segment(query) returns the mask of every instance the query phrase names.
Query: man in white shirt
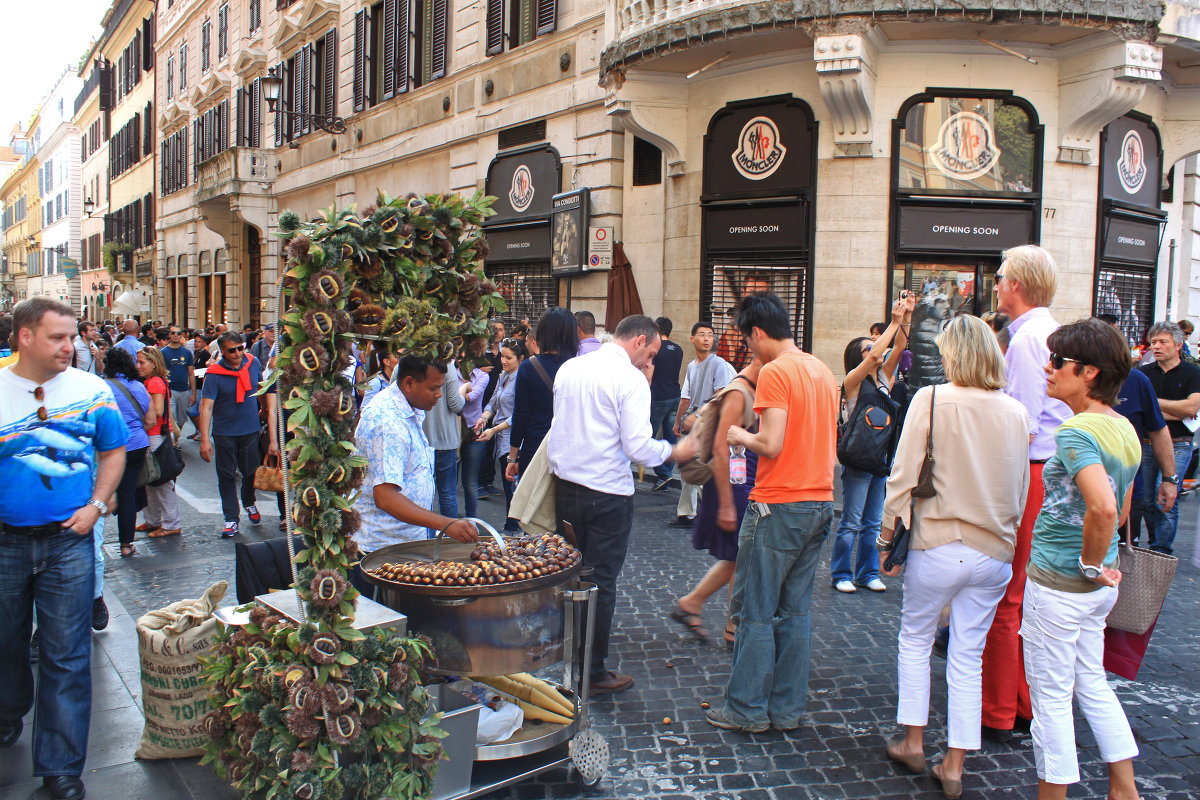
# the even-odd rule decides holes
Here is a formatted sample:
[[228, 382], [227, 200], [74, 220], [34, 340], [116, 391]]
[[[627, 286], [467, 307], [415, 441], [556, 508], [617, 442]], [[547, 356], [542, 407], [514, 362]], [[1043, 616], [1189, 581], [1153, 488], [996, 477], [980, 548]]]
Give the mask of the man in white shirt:
[[95, 343], [98, 336], [96, 325], [86, 321], [80, 321], [77, 326], [78, 335], [73, 339], [74, 359], [73, 364], [76, 368], [88, 373], [97, 374], [101, 371], [98, 364], [98, 351]]
[[[735, 370], [726, 360], [712, 352], [715, 341], [715, 333], [711, 323], [702, 321], [693, 326], [690, 340], [696, 352], [696, 359], [688, 364], [676, 418], [674, 434], [680, 436], [688, 432], [700, 408], [735, 377]], [[690, 528], [696, 512], [701, 487], [690, 484], [681, 479], [681, 492], [677, 507], [677, 518], [668, 525], [672, 527]]]
[[657, 324], [647, 316], [637, 315], [624, 318], [615, 330], [614, 339], [589, 355], [568, 360], [559, 370], [554, 381], [554, 418], [548, 435], [547, 454], [551, 473], [557, 477], [555, 496], [557, 517], [571, 524], [585, 564], [594, 569], [593, 580], [598, 588], [590, 688], [592, 694], [619, 692], [632, 686], [633, 678], [604, 668], [616, 598], [616, 581], [624, 562], [632, 524], [634, 483], [629, 461], [653, 468], [669, 459], [686, 460], [694, 456], [694, 445], [685, 439], [674, 446], [653, 438], [650, 420], [650, 389], [641, 369], [651, 363], [661, 344]]

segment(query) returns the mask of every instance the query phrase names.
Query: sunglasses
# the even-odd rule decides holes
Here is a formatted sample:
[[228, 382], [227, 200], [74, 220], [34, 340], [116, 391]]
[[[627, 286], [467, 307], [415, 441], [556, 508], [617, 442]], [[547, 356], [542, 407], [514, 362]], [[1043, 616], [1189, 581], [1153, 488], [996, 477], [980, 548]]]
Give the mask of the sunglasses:
[[181, 334], [181, 331], [177, 330], [173, 330], [168, 333], [172, 336], [176, 336]]
[[37, 418], [42, 422], [46, 422], [48, 419], [48, 412], [44, 404], [45, 400], [45, 396], [44, 387], [38, 386], [33, 390], [33, 394], [37, 402], [43, 405], [37, 409]]
[[239, 346], [228, 348], [223, 351], [227, 354], [231, 354], [244, 351], [246, 349], [245, 345], [239, 345]]
[[1067, 362], [1079, 364], [1084, 364], [1085, 362], [1075, 359], [1063, 356], [1056, 353], [1051, 353], [1049, 359], [1051, 366], [1056, 370], [1061, 370]]
[[995, 282], [998, 283], [1004, 280], [1005, 276], [1003, 272], [998, 272], [995, 277]]

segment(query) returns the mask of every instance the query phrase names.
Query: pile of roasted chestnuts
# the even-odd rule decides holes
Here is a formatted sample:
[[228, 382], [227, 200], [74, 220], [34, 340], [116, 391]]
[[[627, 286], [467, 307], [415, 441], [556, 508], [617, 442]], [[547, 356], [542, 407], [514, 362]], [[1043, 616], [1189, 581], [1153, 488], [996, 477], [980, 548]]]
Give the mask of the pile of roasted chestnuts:
[[416, 561], [388, 562], [370, 571], [376, 578], [402, 584], [444, 587], [467, 587], [503, 584], [538, 578], [571, 568], [581, 560], [580, 552], [559, 535], [550, 533], [539, 536], [505, 537], [506, 551], [502, 551], [495, 541], [481, 541], [471, 554], [469, 562], [451, 561], [422, 562]]

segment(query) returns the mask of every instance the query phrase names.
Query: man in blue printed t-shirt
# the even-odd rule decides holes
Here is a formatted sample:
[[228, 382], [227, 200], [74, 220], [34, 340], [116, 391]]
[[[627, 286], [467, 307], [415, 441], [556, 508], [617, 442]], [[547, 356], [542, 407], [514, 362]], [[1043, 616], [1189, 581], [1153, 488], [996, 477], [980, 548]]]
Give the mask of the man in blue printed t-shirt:
[[14, 308], [12, 341], [21, 354], [18, 362], [0, 370], [0, 505], [0, 747], [11, 747], [21, 735], [23, 717], [32, 709], [35, 688], [28, 652], [35, 608], [41, 640], [33, 734], [33, 772], [55, 800], [79, 800], [85, 792], [81, 777], [86, 753], [91, 705], [90, 639], [95, 582], [92, 528], [104, 514], [123, 472], [128, 431], [108, 386], [97, 376], [70, 367], [76, 324], [71, 306], [39, 296], [22, 302]]
[[[254, 474], [260, 462], [259, 442], [260, 428], [258, 399], [255, 395], [262, 377], [262, 364], [247, 352], [242, 335], [228, 330], [217, 339], [221, 359], [215, 364], [210, 362], [202, 385], [199, 417], [200, 455], [207, 463], [213, 459], [215, 440], [216, 468], [225, 524], [221, 537], [232, 538], [238, 533], [240, 514], [235, 474], [240, 471], [242, 475], [240, 498], [251, 524], [259, 524], [261, 517], [255, 503]], [[276, 437], [272, 434], [268, 453], [278, 454]], [[275, 392], [274, 385], [267, 392]]]
[[196, 401], [194, 358], [192, 353], [184, 344], [183, 332], [179, 326], [173, 324], [167, 329], [168, 341], [161, 351], [169, 374], [170, 402], [170, 413], [181, 433], [188, 416], [188, 410]]

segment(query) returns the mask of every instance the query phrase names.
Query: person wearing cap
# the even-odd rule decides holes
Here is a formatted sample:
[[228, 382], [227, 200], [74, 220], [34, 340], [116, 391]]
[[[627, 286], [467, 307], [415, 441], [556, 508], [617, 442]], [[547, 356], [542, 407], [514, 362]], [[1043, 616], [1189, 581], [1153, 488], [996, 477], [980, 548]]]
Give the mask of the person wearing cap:
[[266, 366], [276, 339], [274, 323], [267, 323], [263, 329], [262, 336], [255, 342], [251, 348], [251, 353], [262, 365]]

